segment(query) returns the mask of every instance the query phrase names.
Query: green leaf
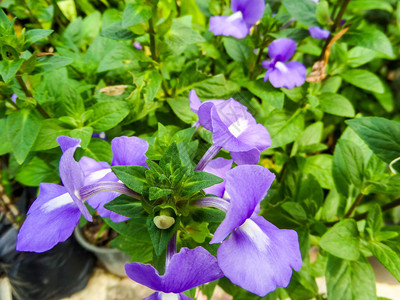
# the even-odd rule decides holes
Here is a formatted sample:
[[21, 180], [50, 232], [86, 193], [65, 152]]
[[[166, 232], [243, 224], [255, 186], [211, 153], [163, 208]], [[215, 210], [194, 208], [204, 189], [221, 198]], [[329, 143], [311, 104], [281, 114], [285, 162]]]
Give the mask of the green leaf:
[[148, 241], [138, 241], [130, 237], [126, 236], [118, 236], [109, 243], [109, 246], [118, 249], [123, 252], [127, 254], [131, 257], [131, 261], [147, 264], [152, 261], [153, 253], [153, 249], [152, 244]]
[[107, 217], [102, 218], [105, 222], [105, 223], [118, 233], [123, 236], [131, 238], [136, 241], [149, 242], [150, 238], [146, 223], [146, 218], [140, 218], [130, 219], [124, 222], [115, 223], [111, 219]]
[[360, 88], [377, 93], [384, 93], [384, 87], [379, 77], [372, 73], [366, 70], [360, 69], [354, 69], [352, 70], [348, 70], [341, 74], [342, 78], [349, 83]]
[[202, 36], [189, 25], [187, 24], [191, 24], [191, 15], [172, 20], [172, 25], [170, 29], [165, 36], [165, 42], [169, 48], [165, 48], [165, 55], [178, 55], [182, 53], [186, 48], [189, 45], [202, 42], [206, 41]]
[[75, 138], [79, 138], [82, 140], [81, 143], [82, 148], [86, 148], [90, 141], [93, 130], [91, 127], [85, 127], [77, 129], [71, 129], [63, 122], [57, 119], [46, 119], [41, 122], [40, 131], [36, 140], [33, 146], [32, 150], [36, 151], [45, 150], [51, 149], [59, 146], [56, 140], [58, 136], [66, 135]]
[[43, 182], [52, 183], [59, 183], [59, 177], [58, 170], [51, 165], [45, 160], [36, 156], [35, 156], [25, 165], [19, 169], [15, 177], [16, 180], [23, 184], [27, 186], [39, 186], [39, 184]]
[[[10, 152], [10, 148], [11, 148], [10, 142], [8, 138], [8, 134], [6, 125], [7, 123], [7, 119], [5, 118], [1, 118], [0, 121], [0, 140], [2, 141], [0, 144], [0, 155], [3, 155]], [[0, 13], [0, 18], [1, 16], [1, 11]]]
[[379, 0], [351, 0], [348, 5], [347, 10], [376, 10], [374, 9], [384, 10], [391, 13], [393, 10], [392, 6], [387, 2]]
[[357, 225], [354, 219], [344, 219], [335, 225], [325, 233], [322, 237], [320, 241], [319, 246], [331, 254], [340, 258], [351, 260], [358, 260], [360, 256], [359, 239]]
[[303, 222], [307, 220], [307, 215], [302, 206], [298, 203], [291, 201], [286, 201], [281, 205], [282, 209], [286, 211], [289, 215], [295, 219], [295, 220]]
[[184, 183], [183, 186], [181, 193], [183, 196], [192, 194], [203, 189], [214, 185], [223, 182], [223, 179], [220, 178], [212, 174], [206, 172], [200, 171], [195, 171], [193, 175], [188, 178], [187, 179]]
[[154, 214], [148, 216], [147, 221], [147, 227], [153, 244], [154, 250], [156, 255], [159, 256], [165, 251], [168, 243], [171, 238], [176, 231], [180, 223], [180, 219], [181, 218], [177, 217], [175, 222], [174, 225], [167, 229], [158, 229], [155, 224], [153, 220], [154, 216]]
[[165, 197], [173, 193], [173, 190], [169, 189], [163, 189], [156, 187], [150, 187], [149, 192], [149, 199], [150, 201]]
[[37, 136], [38, 136], [40, 129], [40, 119], [35, 111], [32, 111], [27, 109], [23, 109], [15, 112], [9, 115], [7, 119], [7, 125], [8, 137], [11, 142], [12, 149], [16, 159], [19, 164], [22, 164], [26, 158], [34, 143]]
[[135, 1], [136, 3], [131, 4], [127, 4], [123, 14], [122, 27], [125, 28], [141, 23], [146, 21], [152, 17], [152, 7], [143, 3], [139, 3], [142, 1]]
[[36, 29], [31, 29], [33, 30], [28, 30], [25, 34], [25, 38], [24, 49], [26, 49], [32, 44], [50, 35], [53, 31], [54, 30]]
[[142, 193], [142, 192], [144, 188], [147, 184], [146, 180], [145, 173], [148, 169], [146, 167], [138, 166], [113, 166], [112, 169], [116, 176], [129, 188], [138, 193]]
[[360, 153], [360, 149], [358, 145], [349, 140], [340, 139], [335, 148], [333, 160], [332, 174], [338, 191], [340, 193], [347, 197], [350, 194], [351, 186], [352, 185], [362, 190], [364, 178], [364, 171], [366, 167], [363, 156]]
[[93, 109], [93, 114], [89, 120], [87, 126], [92, 126], [95, 132], [100, 132], [108, 130], [114, 127], [120, 123], [129, 113], [129, 106], [127, 102], [121, 101], [104, 101], [96, 103], [89, 109]]
[[400, 123], [398, 122], [379, 117], [367, 117], [345, 121], [361, 138], [376, 155], [384, 161], [388, 163], [400, 156]]
[[303, 132], [304, 124], [304, 115], [299, 109], [296, 113], [291, 113], [275, 109], [269, 115], [264, 125], [268, 130], [271, 136], [272, 143], [271, 148], [275, 148], [280, 147], [292, 142]]
[[326, 189], [334, 189], [334, 183], [332, 177], [332, 155], [326, 154], [319, 154], [317, 155], [310, 156], [306, 158], [306, 163], [304, 169], [305, 174], [312, 174], [322, 187]]
[[105, 208], [112, 211], [124, 216], [131, 218], [142, 218], [147, 217], [147, 215], [142, 206], [141, 203], [134, 199], [126, 195], [121, 195], [109, 202], [104, 205]]
[[374, 273], [370, 264], [363, 256], [357, 261], [342, 260], [333, 256], [329, 256], [326, 271], [327, 291], [329, 299], [363, 300], [368, 299], [377, 299], [376, 294], [376, 286]]
[[192, 124], [196, 121], [197, 117], [195, 113], [191, 111], [190, 106], [190, 104], [188, 100], [188, 97], [178, 97], [170, 98], [171, 97], [167, 98], [167, 102], [173, 111], [179, 119], [188, 124]]
[[380, 206], [376, 203], [369, 211], [367, 217], [366, 230], [369, 234], [372, 240], [373, 238], [374, 240], [375, 233], [376, 235], [380, 231], [383, 226], [383, 222], [382, 213]]
[[244, 87], [246, 88], [252, 93], [261, 99], [263, 103], [267, 103], [274, 107], [274, 108], [281, 109], [283, 108], [284, 100], [284, 94], [277, 89], [266, 83], [262, 80], [259, 80], [255, 81], [249, 81], [245, 83]]
[[385, 266], [398, 281], [400, 281], [400, 258], [399, 254], [394, 251], [394, 250], [385, 244], [377, 242], [372, 242], [372, 241], [367, 244], [368, 249], [372, 252], [372, 253], [380, 262], [381, 264]]
[[319, 106], [320, 107], [322, 111], [335, 115], [346, 117], [353, 117], [355, 116], [355, 112], [352, 104], [348, 99], [343, 96], [339, 94], [333, 93], [324, 93], [317, 97], [320, 99]]
[[303, 24], [310, 26], [319, 26], [319, 25], [316, 19], [316, 10], [317, 6], [316, 5], [313, 1], [307, 0], [283, 0], [282, 3], [293, 17], [298, 21]]
[[244, 63], [248, 61], [249, 57], [253, 54], [253, 50], [247, 45], [244, 42], [244, 40], [236, 39], [235, 38], [223, 37], [223, 42], [225, 49], [227, 53], [233, 60], [237, 62]]
[[182, 163], [180, 157], [178, 148], [176, 142], [173, 142], [167, 149], [161, 159], [159, 163], [159, 165], [165, 172], [166, 170], [165, 174], [172, 175], [175, 171], [181, 167], [182, 167]]
[[1, 75], [4, 82], [7, 82], [11, 80], [15, 75], [18, 71], [24, 61], [23, 59], [18, 59], [10, 61], [11, 60], [4, 60], [0, 61], [0, 75]]
[[66, 57], [59, 56], [53, 55], [55, 56], [45, 56], [37, 58], [37, 63], [35, 64], [35, 68], [33, 74], [45, 73], [55, 69], [61, 68], [70, 64], [73, 62], [73, 59]]
[[90, 141], [89, 145], [85, 148], [83, 156], [86, 156], [95, 159], [95, 160], [104, 162], [111, 163], [112, 159], [112, 153], [110, 144], [108, 142], [98, 138], [92, 138]]
[[340, 40], [351, 45], [363, 47], [382, 53], [390, 57], [390, 58], [394, 57], [393, 48], [390, 41], [386, 35], [381, 31], [371, 26], [367, 26], [359, 30], [351, 28]]

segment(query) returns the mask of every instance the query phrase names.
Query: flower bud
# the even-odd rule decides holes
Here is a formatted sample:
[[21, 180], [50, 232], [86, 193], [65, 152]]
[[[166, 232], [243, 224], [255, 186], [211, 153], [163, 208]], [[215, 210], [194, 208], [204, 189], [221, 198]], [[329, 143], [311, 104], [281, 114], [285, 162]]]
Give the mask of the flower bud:
[[175, 220], [173, 217], [164, 215], [159, 215], [161, 216], [155, 216], [153, 219], [154, 222], [157, 228], [162, 229], [167, 229], [171, 227], [175, 222]]

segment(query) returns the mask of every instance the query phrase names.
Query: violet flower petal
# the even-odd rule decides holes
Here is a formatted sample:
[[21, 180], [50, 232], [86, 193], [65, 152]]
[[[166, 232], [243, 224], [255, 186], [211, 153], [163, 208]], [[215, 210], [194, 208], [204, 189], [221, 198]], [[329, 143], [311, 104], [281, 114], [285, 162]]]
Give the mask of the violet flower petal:
[[281, 39], [277, 39], [268, 45], [268, 55], [276, 61], [284, 62], [290, 59], [294, 54], [297, 48], [296, 43], [294, 40], [287, 38], [279, 38]]
[[147, 141], [144, 140], [137, 137], [127, 137], [123, 136], [114, 138], [111, 142], [111, 147], [113, 154], [112, 166], [121, 165], [135, 165], [147, 167], [146, 159], [147, 159], [145, 154], [147, 151], [149, 146]]
[[201, 246], [193, 249], [182, 248], [179, 253], [174, 255], [166, 268], [165, 274], [161, 276], [159, 275], [157, 270], [152, 266], [139, 263], [130, 263], [125, 265], [126, 274], [133, 280], [152, 289], [166, 293], [180, 293], [187, 290], [220, 278], [224, 276], [217, 263], [217, 259]]
[[262, 297], [279, 287], [285, 287], [289, 284], [292, 273], [292, 268], [297, 271], [301, 268], [302, 262], [297, 233], [292, 230], [279, 229], [267, 221], [262, 216], [257, 216], [247, 220], [244, 224], [234, 231], [228, 240], [224, 241], [219, 248], [217, 256], [219, 264], [224, 273], [233, 283], [238, 285], [245, 289]]
[[[203, 171], [217, 176], [225, 180], [226, 173], [232, 168], [232, 166], [233, 160], [223, 159], [225, 158], [219, 157], [218, 157], [207, 164]], [[205, 194], [212, 194], [222, 198], [224, 194], [225, 190], [225, 182], [221, 182], [223, 183], [220, 183], [204, 189]]]
[[63, 154], [60, 159], [59, 168], [60, 177], [62, 181], [64, 186], [79, 209], [84, 217], [89, 221], [92, 222], [92, 217], [83, 202], [79, 195], [79, 191], [84, 184], [84, 175], [82, 170], [78, 162], [74, 158], [74, 154], [77, 147], [79, 146], [80, 140], [62, 136], [57, 138], [57, 142], [59, 142], [60, 146], [63, 150]]
[[293, 88], [297, 86], [301, 86], [305, 81], [306, 77], [306, 69], [304, 65], [299, 62], [293, 61], [284, 64], [279, 62], [275, 66], [275, 68], [271, 71], [269, 75], [269, 79], [271, 83], [274, 87], [279, 88], [284, 87], [289, 89]]
[[232, 158], [237, 165], [252, 164], [256, 164], [260, 161], [261, 152], [256, 148], [253, 149], [248, 151], [243, 151], [239, 152], [231, 151], [230, 153]]
[[231, 3], [231, 8], [234, 13], [240, 11], [242, 12], [243, 18], [249, 27], [253, 26], [256, 23], [260, 20], [263, 15], [265, 8], [265, 4], [264, 0], [232, 0]]
[[258, 165], [240, 165], [229, 171], [226, 176], [226, 184], [225, 186], [226, 192], [231, 196], [229, 209], [223, 221], [214, 233], [211, 243], [221, 243], [226, 237], [226, 236], [236, 228], [242, 225], [246, 220], [252, 216], [257, 206], [265, 197], [275, 177], [275, 175], [265, 168]]
[[85, 185], [87, 185], [95, 183], [101, 180], [107, 175], [112, 172], [110, 165], [106, 162], [99, 162], [91, 158], [87, 157], [82, 157], [79, 162], [84, 174], [84, 179]]
[[263, 125], [259, 124], [250, 124], [252, 125], [248, 125], [247, 129], [242, 132], [238, 137], [241, 141], [247, 144], [251, 145], [261, 151], [262, 151], [271, 146], [271, 139], [269, 134], [267, 130]]
[[239, 39], [246, 37], [249, 32], [249, 28], [247, 24], [243, 18], [242, 13], [239, 11], [230, 16], [215, 16], [210, 18], [209, 25], [209, 30], [216, 35], [232, 36]]
[[20, 251], [36, 252], [40, 253], [49, 250], [60, 242], [63, 242], [71, 236], [73, 231], [80, 219], [81, 213], [75, 203], [70, 196], [65, 187], [50, 183], [40, 183], [40, 192], [37, 199], [32, 204], [28, 212], [28, 216], [18, 233], [16, 249]]
[[198, 113], [199, 121], [200, 125], [207, 129], [207, 130], [212, 131], [212, 124], [211, 111], [213, 107], [222, 103], [226, 101], [224, 100], [209, 100], [209, 101], [202, 102], [204, 103], [199, 107]]
[[129, 219], [129, 217], [123, 216], [119, 214], [104, 208], [104, 205], [121, 195], [121, 193], [110, 191], [107, 191], [96, 194], [88, 199], [87, 201], [90, 206], [97, 210], [98, 214], [102, 217], [109, 217], [112, 221], [116, 223], [123, 222]]
[[189, 93], [189, 97], [190, 107], [192, 111], [196, 114], [198, 114], [199, 107], [200, 107], [202, 103], [197, 95], [197, 93], [192, 89]]
[[191, 300], [193, 299], [189, 297], [182, 293], [176, 294], [170, 293], [168, 294], [160, 292], [156, 292], [145, 298], [142, 300]]
[[309, 32], [311, 36], [312, 37], [318, 39], [325, 39], [329, 38], [330, 34], [330, 32], [329, 30], [325, 30], [318, 27], [311, 27], [309, 28]]

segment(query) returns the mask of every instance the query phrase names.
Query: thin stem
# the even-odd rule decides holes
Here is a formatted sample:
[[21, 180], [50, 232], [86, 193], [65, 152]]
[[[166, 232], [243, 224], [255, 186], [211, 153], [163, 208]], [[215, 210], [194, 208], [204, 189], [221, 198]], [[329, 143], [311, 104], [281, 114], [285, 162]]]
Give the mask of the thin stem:
[[342, 4], [339, 12], [335, 19], [334, 23], [332, 27], [332, 30], [336, 31], [336, 30], [339, 26], [344, 14], [347, 7], [350, 1], [351, 0], [344, 0]]
[[153, 60], [158, 62], [158, 58], [156, 53], [156, 49], [155, 34], [153, 22], [153, 18], [150, 18], [149, 21], [149, 28], [150, 44], [151, 56]]
[[349, 210], [345, 215], [344, 218], [349, 218], [352, 214], [356, 208], [361, 202], [364, 197], [364, 194], [360, 193], [357, 197], [355, 201]]
[[[31, 98], [33, 98], [33, 96], [29, 89], [27, 87], [24, 81], [20, 75], [18, 75], [17, 74], [16, 79], [24, 93], [25, 93], [26, 97]], [[50, 117], [37, 101], [36, 102], [36, 108], [41, 115], [45, 118], [50, 118]]]
[[214, 144], [207, 150], [207, 151], [201, 159], [195, 168], [195, 171], [203, 171], [206, 166], [216, 155], [216, 154], [223, 148]]

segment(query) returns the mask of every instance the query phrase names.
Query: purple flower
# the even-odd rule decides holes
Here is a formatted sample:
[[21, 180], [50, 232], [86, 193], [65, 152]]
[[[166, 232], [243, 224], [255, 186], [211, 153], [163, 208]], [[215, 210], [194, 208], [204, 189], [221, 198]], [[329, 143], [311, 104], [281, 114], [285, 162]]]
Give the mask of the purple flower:
[[160, 276], [157, 270], [152, 266], [139, 263], [131, 263], [125, 265], [126, 274], [133, 280], [152, 289], [158, 291], [146, 298], [147, 300], [174, 299], [191, 299], [182, 293], [182, 292], [198, 286], [218, 279], [224, 276], [218, 265], [217, 259], [200, 246], [194, 249], [182, 248], [179, 253], [175, 254], [167, 264], [165, 274]]
[[107, 138], [105, 132], [102, 132], [98, 133], [94, 133], [93, 132], [92, 137], [97, 138], [99, 138], [103, 140], [107, 141]]
[[[219, 157], [215, 159], [211, 161], [210, 161], [204, 169], [204, 172], [210, 173], [219, 177], [225, 180], [226, 173], [231, 169], [233, 161], [231, 160], [225, 159], [221, 157]], [[225, 193], [225, 183], [224, 182], [220, 183], [204, 189], [205, 194], [212, 194], [217, 196], [218, 197], [223, 197]]]
[[18, 97], [16, 94], [12, 94], [11, 98], [12, 102], [16, 103], [16, 101]]
[[189, 99], [191, 108], [199, 117], [199, 124], [212, 132], [214, 147], [209, 149], [210, 153], [206, 154], [204, 158], [204, 165], [195, 169], [202, 170], [206, 164], [210, 161], [221, 148], [230, 151], [232, 159], [238, 164], [254, 164], [258, 162], [260, 158], [260, 153], [271, 145], [271, 140], [268, 132], [265, 127], [257, 123], [253, 116], [247, 111], [247, 107], [241, 104], [232, 98], [228, 100], [211, 100], [201, 103], [194, 90], [189, 93]]
[[[99, 162], [88, 157], [82, 157], [79, 163], [85, 175], [85, 186], [89, 186], [96, 183], [100, 183], [105, 181], [110, 182], [118, 182], [119, 180], [112, 171], [111, 166], [123, 165], [135, 165], [147, 167], [146, 158], [147, 160], [146, 154], [148, 147], [148, 142], [136, 137], [117, 137], [112, 140], [111, 145], [113, 156], [112, 164], [110, 165], [105, 162]], [[96, 209], [100, 216], [105, 217], [110, 217], [113, 222], [123, 222], [130, 218], [128, 218], [106, 209], [104, 205], [120, 195], [120, 193], [113, 191], [104, 191], [89, 198], [88, 201], [89, 205]]]
[[143, 48], [141, 44], [139, 42], [135, 41], [133, 44], [134, 47], [139, 50], [142, 50]]
[[330, 32], [329, 30], [325, 30], [318, 27], [311, 27], [309, 28], [309, 32], [311, 36], [312, 37], [318, 39], [326, 39], [330, 36]]
[[240, 39], [246, 37], [249, 33], [252, 26], [260, 20], [264, 12], [265, 6], [264, 0], [231, 0], [231, 7], [233, 14], [229, 16], [215, 16], [210, 18], [210, 25], [209, 30], [213, 32], [216, 35], [232, 36]]
[[84, 184], [84, 175], [79, 163], [75, 161], [74, 156], [76, 148], [80, 146], [80, 140], [62, 136], [56, 139], [64, 153], [61, 157], [59, 168], [60, 176], [64, 186], [50, 183], [41, 183], [39, 196], [33, 203], [28, 212], [28, 216], [21, 228], [18, 235], [16, 248], [18, 251], [41, 252], [47, 251], [58, 243], [66, 240], [72, 233], [79, 221], [82, 214], [88, 221], [92, 221], [92, 217], [85, 206], [80, 196], [79, 191]]
[[[297, 234], [294, 230], [279, 229], [258, 214], [260, 205], [275, 177], [271, 172], [262, 166], [242, 165], [227, 172], [225, 183], [225, 196], [229, 201], [216, 198], [204, 198], [198, 201], [199, 206], [212, 206], [226, 211], [226, 217], [215, 232], [211, 243], [221, 243], [217, 254], [218, 264], [228, 279], [247, 290], [260, 296], [264, 296], [278, 287], [285, 287], [289, 284], [292, 273], [292, 268], [298, 271], [302, 263]], [[231, 235], [225, 240], [229, 234]]]
[[264, 80], [265, 81], [269, 80], [274, 87], [279, 88], [284, 87], [290, 89], [296, 86], [300, 86], [305, 82], [306, 76], [306, 69], [304, 65], [297, 61], [285, 62], [292, 57], [296, 50], [296, 44], [294, 40], [287, 38], [282, 38], [274, 41], [268, 46], [268, 53], [271, 59], [263, 61], [262, 66], [267, 69]]

